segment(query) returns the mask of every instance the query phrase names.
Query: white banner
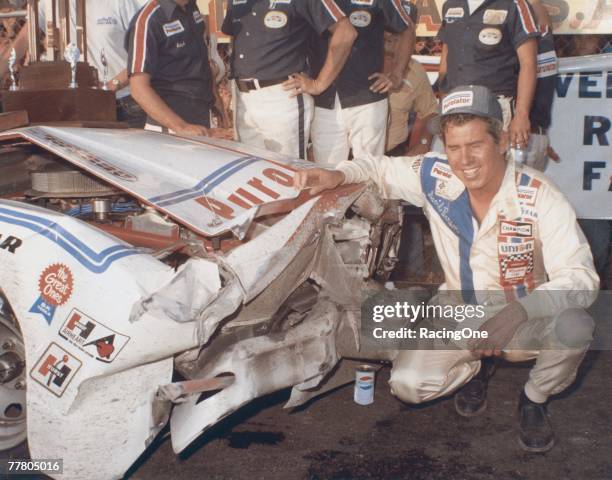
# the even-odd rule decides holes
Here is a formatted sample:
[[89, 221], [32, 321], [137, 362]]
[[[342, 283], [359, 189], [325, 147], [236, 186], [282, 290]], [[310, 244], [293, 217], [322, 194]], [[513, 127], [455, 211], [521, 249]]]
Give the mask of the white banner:
[[561, 159], [560, 163], [549, 162], [546, 174], [551, 177], [571, 202], [580, 218], [600, 219], [605, 218], [612, 219], [612, 149], [609, 145], [612, 141], [612, 54], [593, 57], [582, 57], [560, 59], [560, 70], [553, 107], [553, 119], [549, 135], [551, 144]]

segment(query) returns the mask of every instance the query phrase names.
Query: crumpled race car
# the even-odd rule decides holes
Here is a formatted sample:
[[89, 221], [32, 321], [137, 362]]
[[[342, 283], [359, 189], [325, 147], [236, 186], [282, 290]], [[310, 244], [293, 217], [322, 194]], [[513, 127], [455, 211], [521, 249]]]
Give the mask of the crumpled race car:
[[0, 133], [0, 449], [10, 449], [27, 438], [32, 458], [63, 459], [63, 478], [120, 478], [169, 421], [174, 451], [179, 453], [208, 428], [254, 398], [283, 388], [294, 387], [287, 407], [294, 407], [354, 377], [354, 367], [341, 357], [358, 353], [360, 291], [374, 278], [384, 279], [395, 263], [401, 220], [399, 205], [384, 204], [366, 185], [348, 185], [315, 197], [291, 187], [294, 173], [311, 165], [222, 140], [177, 137], [143, 131], [48, 127], [28, 127]]

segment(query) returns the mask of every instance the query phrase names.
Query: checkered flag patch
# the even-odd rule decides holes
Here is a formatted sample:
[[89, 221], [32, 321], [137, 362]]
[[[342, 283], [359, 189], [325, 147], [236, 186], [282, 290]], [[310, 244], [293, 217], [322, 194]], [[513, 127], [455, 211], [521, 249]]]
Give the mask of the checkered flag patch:
[[501, 268], [503, 273], [507, 272], [508, 264], [516, 262], [521, 262], [528, 261], [526, 273], [529, 273], [533, 271], [534, 265], [533, 255], [532, 252], [527, 252], [529, 253], [515, 254], [506, 256], [501, 259]]

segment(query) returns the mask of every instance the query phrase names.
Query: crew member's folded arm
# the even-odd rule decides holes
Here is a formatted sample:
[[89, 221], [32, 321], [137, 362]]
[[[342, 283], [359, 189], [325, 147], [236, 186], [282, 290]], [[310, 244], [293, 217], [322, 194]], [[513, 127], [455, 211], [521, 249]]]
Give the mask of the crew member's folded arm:
[[357, 183], [371, 181], [377, 185], [384, 198], [391, 199], [402, 199], [420, 207], [424, 206], [425, 199], [421, 185], [420, 174], [422, 156], [412, 157], [392, 157], [367, 155], [358, 159], [342, 162], [335, 168], [344, 173], [345, 177], [344, 183]]
[[577, 222], [575, 212], [567, 200], [556, 188], [549, 185], [543, 185], [538, 193], [536, 204], [544, 264], [549, 280], [519, 301], [527, 312], [529, 319], [554, 315], [570, 307], [587, 308], [596, 300], [599, 287], [599, 278], [595, 269], [589, 245]]

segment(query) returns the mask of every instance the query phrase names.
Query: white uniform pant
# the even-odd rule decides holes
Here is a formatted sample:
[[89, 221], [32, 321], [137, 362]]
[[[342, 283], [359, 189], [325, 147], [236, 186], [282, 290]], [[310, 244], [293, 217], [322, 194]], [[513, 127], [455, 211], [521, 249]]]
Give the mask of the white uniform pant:
[[234, 88], [235, 94], [235, 126], [237, 134], [237, 140], [248, 145], [269, 150], [296, 158], [306, 159], [306, 151], [314, 109], [314, 100], [310, 95], [302, 94], [290, 99], [289, 92], [284, 90], [281, 84], [254, 90], [247, 92], [241, 92]]
[[[526, 395], [534, 402], [545, 402], [550, 395], [560, 393], [574, 381], [577, 370], [592, 339], [594, 321], [583, 309], [573, 308], [564, 311], [554, 317], [536, 319], [525, 322], [516, 332], [504, 352], [504, 359], [512, 362], [529, 360], [536, 358], [536, 362], [530, 373], [525, 388]], [[393, 367], [389, 381], [392, 393], [403, 401], [410, 403], [419, 403], [432, 400], [452, 393], [472, 379], [480, 371], [481, 361], [473, 356], [469, 350], [430, 350], [400, 350], [393, 361]], [[443, 348], [442, 343], [436, 343], [436, 348]], [[559, 348], [559, 344], [567, 347]]]
[[316, 107], [312, 127], [312, 139], [314, 159], [317, 164], [324, 164], [335, 165], [349, 158], [349, 152], [352, 148], [353, 158], [359, 158], [369, 154], [378, 155], [384, 154], [388, 112], [388, 99], [354, 107], [342, 108], [337, 95], [333, 109], [328, 109]]

